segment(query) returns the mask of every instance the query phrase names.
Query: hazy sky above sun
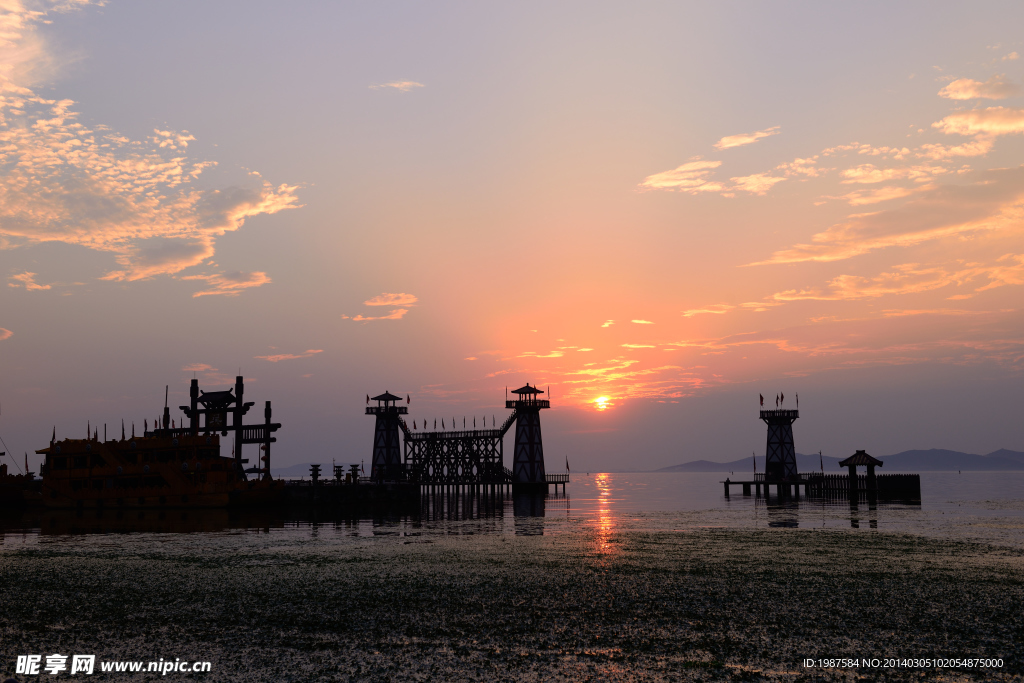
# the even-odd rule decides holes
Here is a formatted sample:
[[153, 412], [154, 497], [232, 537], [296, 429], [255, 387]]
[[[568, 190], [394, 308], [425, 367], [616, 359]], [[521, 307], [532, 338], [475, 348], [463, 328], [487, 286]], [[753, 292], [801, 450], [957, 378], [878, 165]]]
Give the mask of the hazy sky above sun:
[[193, 375], [205, 390], [225, 389], [241, 371], [250, 401], [272, 400], [281, 429], [274, 465], [369, 459], [373, 421], [362, 413], [366, 393], [410, 394], [410, 420], [504, 416], [504, 390], [530, 382], [550, 390], [553, 408], [542, 415], [548, 458], [568, 455], [575, 469], [650, 469], [694, 459], [731, 460], [765, 450], [757, 396], [801, 398], [796, 450], [845, 457], [861, 447], [876, 455], [933, 446], [982, 453], [1005, 447], [1024, 451], [1024, 390], [1024, 7], [1017, 3], [573, 3], [93, 2], [10, 2], [0, 10], [0, 435], [15, 454], [45, 446], [54, 423], [59, 436], [84, 436], [86, 425], [151, 420], [161, 411], [167, 383], [173, 408], [185, 402]]

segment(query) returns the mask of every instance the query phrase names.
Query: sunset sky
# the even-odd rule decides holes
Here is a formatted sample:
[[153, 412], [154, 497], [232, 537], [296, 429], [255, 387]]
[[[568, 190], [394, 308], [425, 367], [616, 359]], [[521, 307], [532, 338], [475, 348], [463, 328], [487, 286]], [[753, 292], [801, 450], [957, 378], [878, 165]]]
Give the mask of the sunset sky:
[[757, 420], [758, 396], [800, 398], [796, 451], [844, 457], [861, 448], [879, 457], [910, 448], [947, 448], [979, 453], [1024, 447], [1024, 6], [1019, 3], [424, 3], [65, 1], [5, 1], [0, 10], [0, 338], [0, 437], [16, 455], [44, 447], [55, 424], [58, 437], [82, 437], [90, 424], [153, 421], [169, 383], [174, 419], [195, 375], [204, 390], [225, 389], [241, 369], [250, 401], [272, 400], [281, 429], [274, 464], [370, 459], [373, 420], [362, 414], [366, 393], [410, 394], [410, 421], [505, 415], [504, 392], [528, 382], [551, 388], [553, 409], [542, 414], [549, 471], [568, 456], [574, 470], [651, 469], [699, 458], [722, 461], [764, 453], [765, 426]]

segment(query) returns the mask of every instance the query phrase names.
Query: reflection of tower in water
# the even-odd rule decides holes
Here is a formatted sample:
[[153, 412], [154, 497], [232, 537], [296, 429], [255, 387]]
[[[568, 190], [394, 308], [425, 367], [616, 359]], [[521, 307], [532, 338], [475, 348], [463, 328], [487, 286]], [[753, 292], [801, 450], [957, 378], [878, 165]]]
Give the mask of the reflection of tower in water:
[[544, 520], [546, 509], [546, 493], [533, 491], [513, 491], [513, 511], [515, 523], [515, 535], [544, 535]]

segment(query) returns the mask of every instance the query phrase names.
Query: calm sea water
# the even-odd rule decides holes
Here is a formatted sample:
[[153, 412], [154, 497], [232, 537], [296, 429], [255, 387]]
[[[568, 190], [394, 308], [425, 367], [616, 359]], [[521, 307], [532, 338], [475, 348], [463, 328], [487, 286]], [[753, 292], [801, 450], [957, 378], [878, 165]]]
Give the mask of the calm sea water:
[[119, 534], [186, 534], [255, 533], [351, 537], [438, 534], [536, 534], [553, 535], [589, 530], [605, 534], [633, 530], [685, 530], [706, 527], [767, 528], [847, 528], [855, 530], [903, 532], [1024, 547], [1024, 472], [931, 472], [922, 474], [922, 501], [919, 505], [824, 502], [805, 499], [784, 501], [739, 495], [737, 486], [729, 498], [723, 492], [724, 473], [602, 473], [574, 474], [565, 494], [526, 498], [509, 496], [485, 499], [466, 495], [422, 499], [420, 506], [397, 511], [369, 511], [356, 515], [306, 515], [232, 511], [60, 512], [32, 512], [1, 517], [3, 547], [72, 537]]

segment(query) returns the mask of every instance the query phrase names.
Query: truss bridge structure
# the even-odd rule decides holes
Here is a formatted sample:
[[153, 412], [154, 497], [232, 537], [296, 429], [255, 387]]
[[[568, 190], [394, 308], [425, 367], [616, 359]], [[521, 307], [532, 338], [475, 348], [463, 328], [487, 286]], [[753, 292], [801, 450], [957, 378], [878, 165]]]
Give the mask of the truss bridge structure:
[[[424, 420], [424, 430], [410, 429], [406, 419], [408, 407], [400, 405], [401, 398], [388, 392], [371, 398], [367, 393], [366, 415], [374, 415], [376, 422], [370, 482], [381, 484], [403, 482], [426, 487], [478, 487], [493, 490], [510, 488], [513, 492], [546, 493], [550, 485], [565, 487], [569, 480], [569, 473], [549, 475], [545, 471], [539, 412], [550, 407], [550, 400], [538, 398], [544, 391], [528, 384], [506, 393], [506, 407], [512, 411], [500, 426], [489, 429], [427, 430]], [[504, 438], [514, 424], [516, 426], [511, 470], [504, 465]], [[515, 395], [514, 399], [507, 398], [509, 393]], [[377, 406], [368, 405], [376, 400]]]
[[512, 472], [503, 466], [503, 443], [505, 435], [518, 417], [514, 411], [499, 428], [452, 431], [427, 431], [419, 432], [410, 430], [403, 420], [400, 424], [404, 433], [404, 462], [409, 482], [428, 485], [506, 485], [511, 483]]

